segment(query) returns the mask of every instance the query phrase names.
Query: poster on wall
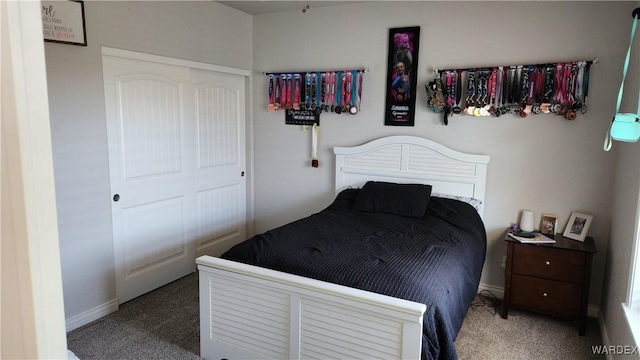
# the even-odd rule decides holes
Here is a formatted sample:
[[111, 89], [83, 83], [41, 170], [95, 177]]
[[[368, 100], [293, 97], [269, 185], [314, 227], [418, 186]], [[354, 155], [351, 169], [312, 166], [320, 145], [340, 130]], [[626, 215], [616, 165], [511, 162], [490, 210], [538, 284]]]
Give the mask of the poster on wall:
[[418, 61], [418, 51], [420, 27], [407, 27], [403, 28], [392, 28], [389, 32], [388, 59], [385, 118], [385, 125], [400, 126], [414, 126], [415, 105]]
[[42, 1], [41, 4], [43, 31], [44, 40], [48, 42], [52, 42], [82, 46], [87, 46], [85, 25], [84, 8], [84, 1], [71, 0], [59, 1]]

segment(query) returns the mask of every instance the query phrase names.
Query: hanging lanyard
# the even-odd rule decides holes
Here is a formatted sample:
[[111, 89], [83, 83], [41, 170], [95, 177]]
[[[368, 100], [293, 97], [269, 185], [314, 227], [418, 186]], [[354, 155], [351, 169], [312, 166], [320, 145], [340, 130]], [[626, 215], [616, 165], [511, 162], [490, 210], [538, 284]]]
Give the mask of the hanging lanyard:
[[465, 112], [469, 115], [473, 115], [475, 108], [475, 104], [473, 103], [473, 99], [475, 95], [475, 70], [468, 70], [468, 79], [466, 99], [465, 98], [466, 103], [466, 107]]
[[287, 107], [287, 75], [285, 74], [281, 74], [280, 77], [280, 108], [282, 109], [286, 109]]
[[[623, 69], [623, 75], [621, 84], [617, 100], [616, 106], [616, 110], [613, 118], [615, 121], [615, 114], [618, 114], [620, 107], [622, 99], [624, 84], [627, 72], [630, 59], [631, 52], [631, 48], [635, 35], [638, 21], [640, 21], [640, 17], [634, 10], [634, 19], [631, 32], [631, 37], [630, 42], [625, 61]], [[610, 128], [609, 128], [605, 139], [604, 146], [604, 151], [609, 151], [612, 145], [612, 141]], [[637, 113], [640, 117], [640, 90], [639, 93], [638, 108]], [[613, 120], [611, 126], [613, 125]]]
[[335, 94], [336, 74], [337, 73], [333, 72], [332, 71], [331, 76], [330, 93], [331, 91], [330, 98], [331, 105], [330, 109], [332, 113], [333, 112], [335, 111], [335, 98], [336, 100]]
[[295, 85], [294, 86], [295, 88], [293, 105], [293, 109], [298, 110], [300, 110], [300, 79], [301, 75], [299, 74], [294, 74], [294, 81]]
[[338, 71], [336, 74], [336, 84], [335, 88], [336, 88], [335, 94], [337, 103], [336, 102], [335, 113], [340, 114], [342, 113], [342, 71]]
[[330, 98], [331, 92], [330, 94], [331, 88], [331, 73], [326, 71], [325, 76], [325, 87], [324, 92], [325, 96], [324, 101], [325, 105], [324, 106], [324, 112], [328, 112], [330, 107], [329, 102], [330, 104]]
[[495, 114], [496, 108], [496, 98], [497, 88], [496, 90], [497, 82], [497, 68], [493, 68], [490, 75], [488, 84], [489, 102], [489, 106], [490, 104], [489, 110], [488, 110], [490, 114]]
[[582, 114], [586, 114], [588, 108], [587, 107], [588, 89], [591, 63], [587, 63], [585, 67], [583, 78], [583, 105], [581, 109]]
[[358, 102], [358, 84], [359, 72], [355, 70], [352, 70], [351, 73], [352, 81], [351, 104], [352, 104], [350, 109], [349, 110], [352, 115], [353, 115], [357, 114], [358, 110], [357, 106], [356, 105]]
[[314, 82], [314, 105], [312, 110], [315, 110], [316, 115], [321, 110], [320, 106], [321, 106], [322, 77], [320, 72], [317, 72], [312, 75], [312, 79]]
[[306, 72], [305, 77], [305, 96], [304, 107], [302, 107], [306, 110], [310, 110], [311, 83], [311, 74]]
[[274, 86], [274, 82], [273, 75], [269, 75], [268, 93], [269, 97], [268, 111], [275, 111], [275, 105]]
[[476, 90], [478, 95], [477, 94], [476, 108], [474, 111], [474, 116], [484, 116], [488, 115], [488, 109], [485, 109], [487, 96], [487, 90], [488, 72], [485, 70], [480, 70], [477, 79], [477, 86]]
[[346, 72], [346, 74], [343, 73], [344, 89], [344, 106], [343, 111], [348, 112], [350, 112], [351, 103], [350, 105], [351, 100], [352, 76], [351, 72]]
[[362, 87], [364, 71], [358, 71], [359, 76], [358, 77], [358, 106], [357, 108], [359, 112], [360, 110], [362, 93]]
[[494, 113], [493, 111], [494, 116], [499, 117], [503, 114], [501, 113], [502, 101], [503, 90], [504, 72], [504, 67], [500, 66], [497, 71], [496, 83], [495, 106]]
[[535, 68], [534, 75], [534, 96], [532, 112], [535, 114], [539, 114], [541, 111], [541, 106], [543, 93], [544, 89], [544, 85], [543, 68], [539, 66]]
[[460, 104], [462, 88], [462, 71], [458, 69], [455, 73], [456, 82], [455, 87], [455, 107], [453, 108], [453, 112], [454, 114], [458, 114], [462, 111], [459, 105]]

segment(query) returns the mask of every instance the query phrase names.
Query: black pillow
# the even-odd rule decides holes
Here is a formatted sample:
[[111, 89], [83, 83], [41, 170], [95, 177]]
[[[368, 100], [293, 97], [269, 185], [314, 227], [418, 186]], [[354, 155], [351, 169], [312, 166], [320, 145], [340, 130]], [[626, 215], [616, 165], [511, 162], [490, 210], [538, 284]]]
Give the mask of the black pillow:
[[350, 188], [341, 191], [336, 197], [335, 201], [327, 208], [336, 209], [338, 208], [343, 209], [352, 209], [353, 205], [353, 202], [360, 191], [360, 188]]
[[409, 217], [423, 217], [427, 208], [432, 188], [430, 185], [416, 184], [400, 184], [394, 183], [369, 181], [363, 187], [358, 194], [353, 203], [352, 209], [357, 211], [392, 214]]

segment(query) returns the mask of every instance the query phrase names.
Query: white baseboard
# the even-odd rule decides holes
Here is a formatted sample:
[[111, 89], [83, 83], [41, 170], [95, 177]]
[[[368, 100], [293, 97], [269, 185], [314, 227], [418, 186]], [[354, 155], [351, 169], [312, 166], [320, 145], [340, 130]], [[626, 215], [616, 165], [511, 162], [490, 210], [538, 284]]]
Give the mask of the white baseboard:
[[[497, 297], [501, 299], [504, 297], [504, 287], [502, 287], [491, 285], [480, 283], [478, 287], [478, 292], [485, 290], [489, 291]], [[594, 304], [589, 304], [587, 311], [587, 317], [598, 318], [600, 314], [599, 310], [599, 306]]]
[[84, 312], [66, 319], [66, 331], [68, 332], [87, 324], [100, 318], [105, 316], [118, 310], [119, 306], [117, 298], [106, 303]]
[[502, 299], [504, 296], [504, 287], [500, 287], [486, 284], [480, 283], [478, 289], [478, 293], [484, 290], [489, 291], [498, 298]]

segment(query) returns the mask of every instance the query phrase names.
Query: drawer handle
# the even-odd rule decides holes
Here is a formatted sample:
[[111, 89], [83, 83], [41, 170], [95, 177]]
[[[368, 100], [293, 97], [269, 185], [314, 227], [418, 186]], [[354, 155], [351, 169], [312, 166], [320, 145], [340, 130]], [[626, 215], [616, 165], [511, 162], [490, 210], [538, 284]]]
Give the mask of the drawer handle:
[[546, 292], [541, 295], [544, 297], [548, 297], [548, 295]]
[[546, 260], [545, 265], [550, 266], [550, 262], [548, 260], [547, 262]]

